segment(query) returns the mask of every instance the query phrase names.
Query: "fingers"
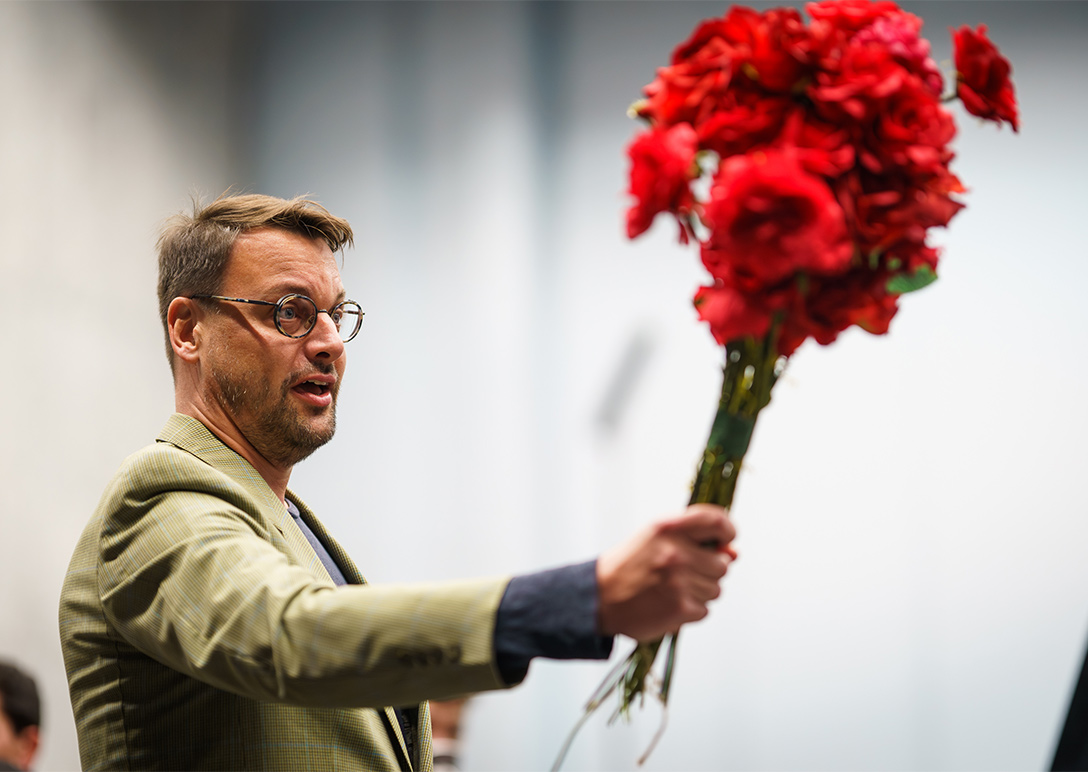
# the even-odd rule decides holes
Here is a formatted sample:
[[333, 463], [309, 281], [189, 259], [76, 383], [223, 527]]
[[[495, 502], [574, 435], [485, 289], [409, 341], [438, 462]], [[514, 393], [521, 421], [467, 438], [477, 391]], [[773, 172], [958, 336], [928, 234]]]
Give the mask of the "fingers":
[[678, 544], [678, 550], [682, 556], [677, 562], [680, 567], [693, 573], [716, 581], [721, 579], [725, 574], [732, 559], [727, 553], [713, 549], [709, 549], [685, 539]]
[[672, 579], [677, 589], [679, 600], [691, 600], [705, 607], [708, 602], [717, 599], [721, 593], [720, 583], [726, 574], [731, 558], [723, 554], [695, 547], [687, 560], [677, 566]]
[[721, 587], [718, 579], [700, 575], [692, 575], [689, 580], [684, 594], [696, 602], [705, 606], [708, 602], [717, 599], [721, 593]]
[[736, 537], [736, 530], [728, 516], [728, 510], [712, 504], [695, 504], [690, 506], [681, 514], [673, 518], [663, 521], [659, 525], [660, 531], [681, 534], [697, 543], [708, 542], [716, 542], [720, 548], [729, 544]]

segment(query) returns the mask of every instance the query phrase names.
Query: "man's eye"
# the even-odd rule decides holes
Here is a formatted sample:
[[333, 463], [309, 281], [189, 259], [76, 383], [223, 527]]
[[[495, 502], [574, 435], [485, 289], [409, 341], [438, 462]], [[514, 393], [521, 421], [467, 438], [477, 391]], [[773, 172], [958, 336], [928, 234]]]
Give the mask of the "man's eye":
[[288, 306], [281, 307], [279, 315], [282, 321], [291, 321], [297, 318], [297, 310]]

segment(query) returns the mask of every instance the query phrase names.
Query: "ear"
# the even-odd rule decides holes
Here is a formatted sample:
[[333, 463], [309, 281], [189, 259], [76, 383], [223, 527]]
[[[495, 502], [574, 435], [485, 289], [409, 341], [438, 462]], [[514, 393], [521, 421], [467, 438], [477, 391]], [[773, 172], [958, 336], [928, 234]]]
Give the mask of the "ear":
[[21, 769], [30, 769], [36, 755], [40, 741], [39, 726], [32, 725], [24, 728], [17, 736], [16, 742], [18, 747], [19, 764]]
[[196, 301], [187, 298], [177, 297], [169, 304], [167, 316], [167, 327], [172, 348], [176, 357], [181, 360], [188, 362], [196, 362], [199, 357], [199, 349], [201, 338], [199, 323], [203, 317], [203, 312]]

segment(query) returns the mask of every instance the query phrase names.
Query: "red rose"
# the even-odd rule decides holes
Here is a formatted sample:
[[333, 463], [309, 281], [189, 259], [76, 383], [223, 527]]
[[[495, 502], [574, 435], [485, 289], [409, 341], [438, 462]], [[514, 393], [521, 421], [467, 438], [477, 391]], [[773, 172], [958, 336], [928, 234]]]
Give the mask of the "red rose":
[[957, 73], [957, 94], [969, 112], [979, 117], [997, 122], [1006, 121], [1018, 133], [1018, 111], [1013, 85], [1010, 79], [1011, 66], [987, 37], [985, 25], [979, 25], [977, 33], [966, 26], [954, 32], [954, 57]]
[[[654, 81], [644, 89], [647, 100], [639, 113], [656, 123], [673, 124], [684, 120], [698, 127], [705, 121], [715, 119], [722, 110], [761, 113], [759, 102], [770, 94], [786, 98], [807, 79], [809, 34], [799, 14], [791, 9], [775, 9], [762, 14], [741, 6], [733, 6], [724, 18], [706, 20], [699, 25], [689, 39], [675, 49], [669, 66], [660, 68]], [[746, 97], [736, 92], [755, 92]]]
[[708, 51], [722, 51], [721, 44], [728, 42], [725, 18], [714, 18], [701, 21], [689, 38], [674, 49], [669, 63], [674, 66], [696, 60], [706, 59]]
[[[902, 189], [902, 202], [894, 208], [896, 222], [911, 223], [923, 229], [947, 226], [953, 216], [965, 206], [951, 197], [952, 193], [964, 193], [965, 189], [959, 179], [944, 167], [935, 173], [923, 179], [915, 179], [899, 183]], [[894, 187], [895, 183], [890, 183], [888, 187]]]
[[788, 356], [806, 339], [811, 337], [823, 346], [834, 342], [840, 333], [851, 326], [856, 325], [873, 334], [887, 333], [891, 321], [898, 309], [898, 296], [886, 291], [887, 274], [862, 269], [837, 277], [816, 277], [809, 281], [803, 292], [796, 293], [784, 318], [777, 345], [778, 353]]
[[854, 121], [864, 123], [876, 116], [883, 108], [889, 96], [901, 88], [909, 73], [891, 54], [885, 46], [874, 43], [848, 44], [835, 70], [820, 71], [807, 92], [815, 104], [819, 115], [830, 122], [838, 124]]
[[797, 10], [787, 8], [773, 9], [761, 14], [742, 6], [733, 6], [725, 18], [721, 28], [725, 37], [737, 51], [736, 62], [737, 70], [763, 92], [789, 94], [805, 74], [809, 34]]
[[806, 11], [814, 20], [825, 22], [832, 27], [852, 33], [864, 28], [879, 18], [905, 13], [892, 0], [881, 0], [875, 3], [868, 0], [825, 0], [821, 2], [815, 2], [806, 4]]
[[714, 285], [700, 287], [693, 301], [701, 320], [707, 322], [716, 341], [720, 344], [748, 336], [760, 338], [768, 333], [773, 316], [780, 315], [783, 321], [776, 340], [776, 352], [789, 357], [809, 337], [824, 346], [834, 342], [840, 333], [855, 325], [873, 334], [885, 334], [898, 309], [898, 296], [886, 291], [887, 273], [861, 270], [839, 277], [819, 277], [787, 283], [769, 292], [749, 294], [740, 292], [718, 279]]
[[716, 341], [720, 344], [748, 336], [760, 338], [767, 334], [774, 316], [779, 315], [782, 321], [776, 342], [776, 353], [790, 357], [807, 338], [813, 338], [823, 346], [834, 342], [840, 333], [855, 325], [873, 334], [885, 334], [898, 309], [898, 296], [887, 290], [888, 273], [861, 269], [833, 277], [800, 277], [764, 292], [745, 293], [719, 279], [713, 285], [700, 287], [693, 301], [701, 320], [707, 322]]
[[641, 133], [632, 142], [628, 148], [631, 165], [629, 193], [637, 199], [627, 212], [627, 231], [629, 238], [634, 238], [648, 229], [657, 214], [664, 211], [679, 213], [690, 211], [693, 201], [689, 183], [693, 176], [693, 168], [697, 145], [696, 133], [689, 124], [679, 124], [670, 128], [654, 128]]
[[885, 334], [898, 309], [898, 296], [888, 292], [886, 288], [888, 276], [883, 272], [873, 272], [861, 270], [825, 282], [813, 290], [806, 299], [809, 321], [821, 325], [823, 329], [814, 329], [813, 336], [823, 345], [830, 343], [838, 333], [855, 324], [871, 334]]
[[736, 51], [721, 34], [722, 19], [703, 21], [688, 41], [675, 50], [671, 66], [659, 68], [655, 80], [643, 89], [647, 99], [641, 113], [655, 124], [671, 125], [681, 122], [696, 123], [700, 117], [712, 112], [718, 103], [726, 94], [732, 79]]
[[953, 155], [947, 145], [955, 137], [956, 129], [952, 116], [941, 106], [939, 100], [919, 78], [910, 75], [905, 81], [902, 88], [892, 95], [873, 125], [871, 133], [866, 136], [860, 159], [863, 165], [872, 173], [904, 172], [910, 177], [939, 174], [945, 170]]
[[718, 51], [721, 43], [725, 43], [737, 63], [750, 65], [745, 74], [769, 91], [788, 91], [795, 81], [804, 60], [808, 32], [800, 15], [796, 10], [787, 8], [773, 9], [762, 14], [743, 6], [732, 6], [723, 18], [706, 20], [699, 25], [690, 38], [674, 50], [671, 62], [673, 66], [707, 60], [707, 50]]
[[828, 178], [834, 178], [849, 171], [854, 165], [856, 154], [849, 130], [820, 121], [802, 109], [795, 109], [784, 123], [782, 130], [774, 144], [778, 147], [791, 148], [800, 165], [809, 173]]
[[846, 215], [847, 223], [863, 259], [874, 253], [879, 255], [898, 245], [906, 245], [900, 248], [916, 249], [925, 242], [927, 228], [945, 225], [964, 206], [950, 197], [964, 190], [957, 177], [946, 170], [915, 181], [905, 176], [877, 175], [856, 171], [835, 181], [835, 193]]
[[934, 96], [940, 97], [943, 90], [943, 80], [939, 68], [930, 56], [930, 43], [919, 35], [923, 24], [921, 18], [909, 13], [902, 12], [874, 19], [870, 25], [857, 33], [853, 40], [855, 44], [874, 42], [885, 46], [896, 59], [919, 77]]
[[720, 157], [725, 158], [771, 143], [778, 134], [791, 104], [789, 99], [778, 97], [767, 97], [751, 91], [742, 92], [732, 91], [727, 102], [718, 106], [711, 115], [696, 126], [700, 147], [716, 152]]
[[736, 281], [746, 292], [773, 285], [798, 272], [834, 273], [848, 267], [853, 248], [848, 239], [843, 212], [830, 188], [822, 179], [804, 171], [795, 158], [785, 151], [768, 151], [733, 157], [722, 162], [703, 215], [712, 233], [703, 248], [705, 262], [714, 275]]
[[746, 294], [720, 280], [716, 280], [713, 286], [700, 286], [693, 301], [700, 319], [708, 323], [711, 332], [717, 342], [723, 345], [730, 341], [749, 336], [761, 338], [768, 332], [772, 319], [773, 309], [767, 306], [764, 298], [757, 294], [753, 295]]

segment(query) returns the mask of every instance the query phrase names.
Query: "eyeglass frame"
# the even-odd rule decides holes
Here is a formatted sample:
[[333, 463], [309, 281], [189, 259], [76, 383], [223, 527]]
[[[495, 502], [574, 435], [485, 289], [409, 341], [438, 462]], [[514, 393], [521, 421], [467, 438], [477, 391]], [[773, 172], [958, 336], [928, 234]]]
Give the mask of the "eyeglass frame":
[[[186, 297], [193, 300], [208, 299], [274, 307], [273, 318], [277, 331], [286, 337], [293, 339], [300, 339], [309, 335], [316, 326], [319, 313], [327, 313], [332, 319], [332, 313], [337, 309], [346, 304], [352, 304], [359, 309], [358, 319], [354, 330], [348, 338], [340, 337], [341, 341], [345, 343], [354, 339], [360, 330], [365, 313], [357, 301], [346, 299], [336, 304], [330, 309], [320, 309], [312, 298], [299, 293], [289, 293], [275, 302], [222, 296], [207, 294], [195, 294]], [[285, 303], [296, 298], [308, 301], [315, 309], [311, 324], [306, 331], [299, 335], [292, 335], [286, 332], [280, 324], [279, 313]]]

